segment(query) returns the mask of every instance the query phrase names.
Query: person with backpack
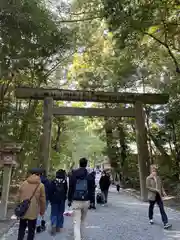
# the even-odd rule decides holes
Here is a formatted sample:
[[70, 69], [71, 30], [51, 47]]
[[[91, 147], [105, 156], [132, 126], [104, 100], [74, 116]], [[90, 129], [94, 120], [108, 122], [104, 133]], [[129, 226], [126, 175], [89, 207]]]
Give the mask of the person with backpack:
[[91, 198], [93, 190], [92, 185], [92, 177], [90, 177], [86, 168], [88, 162], [86, 158], [81, 158], [79, 161], [80, 168], [74, 171], [69, 181], [68, 203], [69, 208], [72, 205], [74, 221], [74, 239], [77, 240], [81, 240], [81, 236], [82, 234], [81, 230], [83, 229], [84, 223], [87, 213], [89, 205], [89, 201]]
[[100, 179], [99, 184], [103, 198], [104, 199], [103, 201], [105, 205], [107, 202], [108, 197], [108, 193], [111, 182], [109, 174], [107, 174], [104, 170]]
[[20, 218], [20, 221], [18, 233], [18, 240], [23, 240], [25, 235], [26, 227], [28, 227], [28, 233], [27, 240], [33, 240], [35, 235], [36, 225], [37, 218], [39, 213], [42, 217], [43, 216], [45, 212], [46, 199], [44, 186], [41, 182], [40, 177], [40, 173], [38, 169], [34, 169], [30, 171], [30, 175], [27, 179], [27, 180], [23, 182], [19, 189], [18, 197], [18, 201], [20, 202], [19, 206], [15, 209], [15, 212], [16, 216]]
[[[42, 185], [43, 183], [45, 188], [46, 202], [46, 210], [47, 210], [49, 202], [49, 191], [50, 183], [48, 179], [46, 174], [46, 170], [40, 170], [42, 171], [40, 177]], [[46, 222], [44, 216], [40, 216], [39, 214], [37, 221], [37, 224], [36, 229], [37, 233], [39, 233], [46, 230]]]
[[50, 183], [49, 192], [49, 198], [51, 206], [51, 234], [54, 235], [58, 232], [59, 232], [63, 231], [64, 217], [65, 206], [65, 202], [67, 198], [67, 185], [66, 172], [63, 170], [61, 169], [56, 172], [56, 178]]

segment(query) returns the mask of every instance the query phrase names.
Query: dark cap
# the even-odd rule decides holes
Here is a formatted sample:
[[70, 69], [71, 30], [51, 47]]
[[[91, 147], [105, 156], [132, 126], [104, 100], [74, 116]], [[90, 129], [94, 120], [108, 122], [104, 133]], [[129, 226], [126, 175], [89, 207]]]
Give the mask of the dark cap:
[[56, 174], [56, 178], [61, 179], [65, 179], [66, 178], [66, 174], [65, 170], [61, 169], [57, 171]]
[[32, 174], [36, 174], [40, 175], [45, 171], [43, 169], [39, 168], [33, 168], [29, 170], [29, 173]]

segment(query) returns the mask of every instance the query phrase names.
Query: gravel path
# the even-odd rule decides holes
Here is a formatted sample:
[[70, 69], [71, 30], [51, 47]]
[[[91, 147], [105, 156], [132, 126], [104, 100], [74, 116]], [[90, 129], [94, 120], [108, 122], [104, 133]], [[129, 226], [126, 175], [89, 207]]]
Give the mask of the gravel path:
[[[164, 230], [161, 221], [159, 210], [155, 207], [155, 225], [149, 225], [147, 217], [147, 210], [148, 204], [140, 202], [136, 199], [122, 192], [116, 193], [114, 189], [112, 189], [109, 195], [109, 203], [107, 207], [98, 206], [96, 211], [93, 210], [88, 212], [87, 222], [86, 227], [84, 239], [87, 240], [154, 240], [175, 240], [180, 239], [180, 212], [170, 209], [166, 209], [169, 218], [169, 222], [173, 224], [173, 228], [170, 230]], [[65, 225], [64, 225], [66, 229], [65, 233], [56, 236], [54, 239], [69, 240], [73, 240], [72, 217], [66, 217], [65, 220]], [[5, 240], [17, 240], [17, 230], [18, 226], [17, 224], [2, 238], [0, 239]], [[47, 231], [46, 232], [36, 235], [36, 240], [48, 240], [52, 238]]]

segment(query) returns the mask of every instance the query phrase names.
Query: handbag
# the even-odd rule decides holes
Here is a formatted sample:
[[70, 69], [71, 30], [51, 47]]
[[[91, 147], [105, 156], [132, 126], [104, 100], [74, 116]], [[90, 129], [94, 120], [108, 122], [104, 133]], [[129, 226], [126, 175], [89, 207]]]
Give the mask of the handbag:
[[31, 201], [35, 194], [37, 190], [40, 185], [41, 184], [38, 184], [33, 193], [31, 197], [28, 199], [23, 200], [22, 202], [17, 205], [14, 211], [14, 212], [16, 216], [16, 217], [21, 218], [25, 215], [29, 208], [31, 203]]
[[70, 206], [64, 213], [64, 214], [62, 215], [71, 217], [73, 214], [73, 210]]

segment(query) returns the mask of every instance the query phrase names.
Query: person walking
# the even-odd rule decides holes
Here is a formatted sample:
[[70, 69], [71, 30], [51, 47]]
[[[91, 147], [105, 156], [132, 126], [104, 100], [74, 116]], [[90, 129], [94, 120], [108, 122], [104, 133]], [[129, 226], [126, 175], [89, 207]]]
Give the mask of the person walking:
[[69, 180], [68, 202], [69, 207], [72, 205], [74, 220], [74, 240], [81, 240], [81, 237], [83, 228], [89, 205], [89, 201], [92, 195], [93, 190], [92, 187], [92, 179], [89, 175], [86, 168], [88, 162], [86, 158], [81, 158], [79, 161], [79, 166], [81, 167], [74, 171], [73, 172], [73, 173]]
[[172, 225], [168, 223], [168, 218], [166, 213], [164, 209], [164, 203], [163, 205], [162, 195], [166, 196], [166, 194], [162, 185], [162, 182], [157, 172], [157, 168], [155, 165], [151, 165], [151, 174], [147, 177], [146, 182], [146, 186], [148, 190], [149, 209], [148, 216], [149, 214], [149, 220], [150, 224], [154, 224], [153, 217], [154, 206], [157, 202], [157, 206], [158, 204], [161, 215], [162, 221], [164, 225], [164, 229], [167, 229], [171, 227]]
[[64, 217], [65, 206], [65, 202], [67, 198], [67, 183], [66, 174], [64, 170], [61, 169], [56, 172], [56, 179], [55, 179], [50, 183], [49, 192], [49, 198], [51, 206], [51, 234], [54, 235], [58, 232], [59, 232], [63, 231]]
[[103, 200], [104, 204], [106, 204], [108, 200], [108, 194], [109, 188], [111, 183], [109, 174], [107, 174], [104, 170], [100, 179], [99, 184], [101, 191], [102, 197], [103, 195]]
[[115, 180], [116, 189], [119, 194], [120, 188], [120, 177], [117, 173], [116, 175]]
[[[45, 188], [46, 202], [46, 212], [48, 207], [49, 201], [49, 193], [50, 181], [48, 180], [47, 175], [45, 170], [42, 170], [40, 177], [42, 185], [43, 183]], [[45, 231], [46, 227], [46, 223], [45, 218], [44, 216], [40, 216], [39, 214], [37, 221], [36, 229], [37, 233], [39, 233], [43, 231]]]
[[40, 173], [38, 169], [34, 169], [30, 171], [30, 175], [27, 179], [27, 180], [23, 182], [19, 189], [18, 198], [19, 202], [22, 202], [27, 199], [31, 199], [30, 205], [26, 213], [20, 220], [19, 228], [18, 233], [18, 240], [23, 240], [25, 235], [26, 227], [28, 227], [28, 233], [27, 240], [33, 240], [35, 235], [36, 225], [37, 218], [39, 213], [42, 217], [44, 215], [45, 211], [46, 200], [45, 193], [44, 185], [41, 182], [40, 177]]
[[97, 172], [93, 171], [90, 173], [90, 177], [92, 178], [91, 184], [92, 184], [91, 190], [92, 188], [92, 196], [91, 194], [89, 209], [96, 209], [95, 200], [96, 184], [95, 183], [96, 173]]

